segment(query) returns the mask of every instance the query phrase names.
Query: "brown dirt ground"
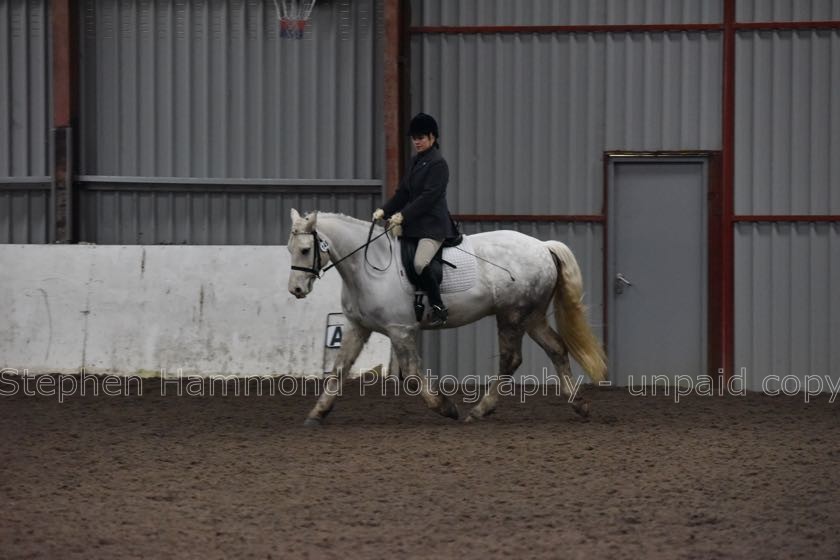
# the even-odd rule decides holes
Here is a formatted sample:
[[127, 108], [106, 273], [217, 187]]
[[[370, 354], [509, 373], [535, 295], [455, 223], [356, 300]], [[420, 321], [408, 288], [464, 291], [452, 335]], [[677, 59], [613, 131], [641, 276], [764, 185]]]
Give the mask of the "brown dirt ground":
[[840, 557], [840, 441], [837, 403], [753, 394], [742, 397], [689, 397], [676, 404], [669, 397], [632, 397], [624, 390], [587, 390], [593, 402], [593, 418], [582, 422], [558, 397], [505, 398], [496, 414], [478, 425], [458, 424], [427, 411], [419, 397], [358, 396], [350, 385], [324, 428], [313, 430], [301, 426], [314, 397], [192, 397], [160, 394], [160, 382], [146, 380], [142, 396], [73, 398], [0, 396], [0, 557], [107, 558], [173, 557], [194, 558], [432, 558], [836, 558]]

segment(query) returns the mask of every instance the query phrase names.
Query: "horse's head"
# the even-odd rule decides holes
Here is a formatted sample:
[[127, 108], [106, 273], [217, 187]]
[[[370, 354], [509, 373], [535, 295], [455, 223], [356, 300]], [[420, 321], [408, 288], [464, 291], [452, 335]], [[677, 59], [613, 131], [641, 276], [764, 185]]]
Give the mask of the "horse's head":
[[301, 216], [296, 209], [291, 209], [292, 226], [288, 243], [288, 249], [291, 255], [291, 268], [288, 285], [288, 291], [298, 298], [304, 298], [312, 289], [314, 280], [318, 278], [320, 272], [329, 262], [329, 255], [315, 229], [317, 216], [316, 212]]

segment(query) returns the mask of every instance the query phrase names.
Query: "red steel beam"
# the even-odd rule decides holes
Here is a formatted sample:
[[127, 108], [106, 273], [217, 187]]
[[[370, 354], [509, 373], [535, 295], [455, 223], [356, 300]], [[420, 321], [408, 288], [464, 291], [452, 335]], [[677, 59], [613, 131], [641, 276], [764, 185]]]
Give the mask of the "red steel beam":
[[664, 32], [703, 31], [721, 31], [724, 27], [720, 24], [714, 23], [712, 24], [649, 24], [627, 25], [514, 25], [492, 26], [415, 26], [410, 28], [410, 32], [416, 34], [488, 34], [511, 33], [593, 33]]
[[718, 374], [718, 369], [724, 367], [724, 339], [725, 335], [723, 331], [724, 317], [722, 270], [722, 260], [718, 257], [723, 251], [723, 235], [722, 156], [721, 152], [711, 152], [709, 156], [709, 178], [707, 204], [707, 234], [708, 284], [707, 335], [708, 339], [707, 358], [708, 374], [720, 384], [724, 383], [725, 377]]
[[53, 178], [52, 201], [52, 221], [50, 229], [50, 241], [66, 243], [73, 242], [75, 235], [75, 212], [73, 202], [73, 151], [74, 91], [75, 57], [72, 13], [73, 3], [69, 0], [51, 0], [50, 4], [52, 40], [52, 89], [53, 111], [51, 140], [52, 158], [52, 168], [50, 172]]
[[756, 223], [760, 222], [783, 223], [798, 223], [821, 222], [840, 222], [840, 215], [804, 215], [806, 214], [796, 215], [739, 215], [733, 216], [732, 221], [739, 223]]
[[53, 76], [52, 84], [53, 90], [53, 126], [57, 128], [71, 126], [73, 102], [72, 73], [72, 52], [71, 13], [70, 0], [52, 0], [51, 5]]
[[720, 225], [721, 229], [719, 274], [720, 320], [720, 366], [724, 371], [722, 382], [728, 381], [733, 374], [734, 366], [734, 176], [735, 123], [736, 33], [735, 0], [724, 0], [723, 67], [722, 115], [721, 210]]
[[460, 214], [452, 216], [457, 220], [464, 222], [477, 222], [492, 221], [511, 222], [515, 221], [536, 222], [573, 222], [602, 223], [606, 221], [605, 215], [541, 215], [519, 214]]
[[385, 38], [384, 53], [384, 107], [385, 153], [385, 196], [390, 197], [395, 192], [400, 179], [403, 139], [401, 133], [401, 75], [402, 13], [402, 0], [385, 0], [384, 7]]
[[793, 22], [787, 21], [771, 22], [719, 23], [625, 24], [581, 25], [511, 25], [489, 26], [452, 26], [448, 25], [428, 26], [413, 26], [408, 31], [413, 34], [537, 34], [560, 33], [643, 33], [666, 32], [710, 32], [721, 31], [726, 32], [729, 27], [737, 31], [805, 30], [825, 30], [840, 29], [840, 21], [801, 21]]
[[840, 21], [799, 21], [795, 22], [761, 22], [739, 23], [735, 24], [736, 31], [759, 31], [782, 30], [823, 30], [840, 29]]

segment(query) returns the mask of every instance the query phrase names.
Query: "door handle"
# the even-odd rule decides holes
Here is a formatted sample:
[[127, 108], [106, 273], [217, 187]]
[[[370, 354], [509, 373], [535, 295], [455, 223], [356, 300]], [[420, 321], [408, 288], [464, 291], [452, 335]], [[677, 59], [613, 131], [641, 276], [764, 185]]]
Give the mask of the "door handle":
[[615, 277], [614, 288], [616, 294], [623, 294], [625, 287], [629, 287], [633, 285], [623, 274], [619, 272]]

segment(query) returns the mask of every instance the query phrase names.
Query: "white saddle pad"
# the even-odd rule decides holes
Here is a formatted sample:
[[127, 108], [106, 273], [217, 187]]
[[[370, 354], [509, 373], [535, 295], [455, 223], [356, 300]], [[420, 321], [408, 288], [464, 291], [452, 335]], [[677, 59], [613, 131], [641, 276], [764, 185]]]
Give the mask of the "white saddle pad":
[[[465, 235], [461, 244], [457, 247], [447, 247], [443, 249], [443, 260], [453, 264], [458, 268], [453, 268], [446, 264], [443, 265], [443, 277], [441, 285], [441, 294], [454, 293], [470, 290], [475, 284], [477, 279], [477, 265], [470, 237]], [[402, 261], [400, 255], [396, 255], [396, 262], [400, 264], [400, 278], [404, 290], [412, 293], [417, 290], [411, 283], [401, 265]], [[401, 245], [397, 243], [397, 251], [401, 251]]]

